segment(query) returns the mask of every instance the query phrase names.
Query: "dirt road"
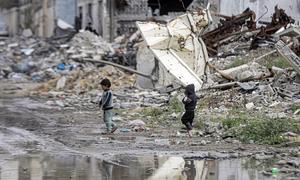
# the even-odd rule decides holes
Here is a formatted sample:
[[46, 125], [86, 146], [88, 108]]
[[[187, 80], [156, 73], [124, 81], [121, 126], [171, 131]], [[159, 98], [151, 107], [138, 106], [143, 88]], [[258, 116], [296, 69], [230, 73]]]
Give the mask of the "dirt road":
[[[58, 154], [61, 155], [67, 154], [89, 156], [109, 160], [118, 155], [151, 155], [159, 153], [160, 155], [175, 156], [204, 159], [226, 159], [248, 157], [253, 157], [259, 160], [277, 156], [279, 160], [284, 158], [287, 154], [299, 151], [297, 147], [280, 147], [249, 144], [245, 144], [235, 141], [227, 142], [223, 140], [196, 136], [190, 139], [184, 132], [180, 133], [180, 127], [175, 126], [171, 128], [163, 125], [159, 128], [151, 128], [147, 131], [139, 132], [125, 132], [119, 131], [127, 124], [126, 117], [122, 117], [124, 120], [117, 122], [119, 129], [114, 135], [100, 135], [106, 129], [101, 119], [101, 113], [97, 107], [92, 108], [86, 107], [78, 107], [76, 104], [65, 107], [54, 106], [48, 101], [52, 98], [32, 95], [30, 97], [25, 88], [35, 86], [31, 84], [22, 85], [3, 82], [1, 86], [0, 93], [0, 154], [11, 156], [41, 153], [52, 155]], [[295, 159], [299, 162], [299, 156]]]

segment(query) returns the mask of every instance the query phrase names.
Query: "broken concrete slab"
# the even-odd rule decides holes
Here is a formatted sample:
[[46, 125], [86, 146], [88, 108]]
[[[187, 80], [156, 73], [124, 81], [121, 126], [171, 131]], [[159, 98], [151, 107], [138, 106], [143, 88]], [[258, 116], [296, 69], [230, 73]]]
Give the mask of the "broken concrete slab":
[[276, 48], [277, 50], [287, 61], [294, 69], [300, 76], [300, 60], [299, 56], [296, 55], [284, 42], [280, 40], [276, 44]]
[[247, 110], [252, 110], [254, 107], [255, 106], [253, 102], [249, 102], [251, 103], [247, 103], [245, 106]]
[[273, 36], [278, 37], [284, 36], [295, 37], [299, 37], [300, 35], [300, 31], [299, 27], [289, 27], [289, 28], [281, 30], [278, 31], [280, 32], [276, 32]]
[[62, 76], [57, 82], [56, 86], [56, 90], [59, 90], [64, 88], [66, 84], [66, 80], [67, 80], [65, 76]]
[[257, 88], [257, 84], [259, 83], [255, 82], [248, 82], [240, 83], [242, 82], [237, 82], [237, 85], [241, 87], [244, 91], [251, 91], [256, 89]]
[[232, 78], [239, 81], [243, 81], [250, 80], [259, 79], [263, 77], [264, 75], [268, 74], [268, 72], [267, 68], [262, 66], [259, 64], [255, 62], [251, 62], [253, 63], [246, 64], [228, 69], [220, 71], [222, 72], [222, 73], [227, 75]]
[[33, 34], [31, 30], [32, 29], [25, 29], [24, 31], [23, 29], [22, 36], [28, 38], [29, 38], [33, 36]]
[[26, 48], [28, 49], [21, 49], [21, 52], [28, 56], [32, 54], [35, 50], [31, 48]]
[[57, 22], [57, 26], [62, 29], [66, 30], [67, 29], [74, 29], [74, 27], [61, 19], [58, 19]]
[[203, 10], [201, 13], [197, 12], [189, 12], [174, 19], [165, 25], [152, 22], [144, 23], [146, 22], [137, 22], [137, 25], [141, 32], [147, 44], [156, 57], [174, 77], [176, 77], [183, 85], [194, 84], [197, 91], [201, 88], [203, 83], [199, 76], [204, 74], [208, 57], [204, 42], [198, 36], [201, 32], [208, 24], [209, 19], [208, 14], [209, 14], [208, 10]]
[[13, 44], [8, 44], [8, 47], [11, 48], [18, 47], [20, 45], [17, 43], [11, 43]]

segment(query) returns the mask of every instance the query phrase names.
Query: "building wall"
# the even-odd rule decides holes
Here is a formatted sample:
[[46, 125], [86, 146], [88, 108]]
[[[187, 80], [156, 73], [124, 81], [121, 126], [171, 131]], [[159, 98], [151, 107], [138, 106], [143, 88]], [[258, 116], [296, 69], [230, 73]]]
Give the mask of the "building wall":
[[4, 17], [4, 12], [2, 11], [0, 11], [0, 32], [2, 29], [2, 31], [6, 29], [7, 27]]
[[55, 26], [55, 18], [54, 13], [55, 15], [54, 1], [50, 1], [49, 4], [45, 4], [45, 2], [44, 0], [43, 6], [44, 7], [34, 14], [34, 21], [33, 23], [35, 28], [34, 29], [34, 33], [39, 36], [42, 37], [50, 37], [53, 35]]
[[115, 12], [114, 23], [116, 24], [114, 27], [114, 36], [117, 36], [123, 34], [129, 34], [134, 33], [137, 29], [135, 22], [138, 21], [145, 21], [148, 17], [148, 9], [149, 11], [148, 4], [148, 0], [128, 0], [128, 6], [126, 6], [122, 9], [116, 9]]
[[156, 60], [154, 55], [151, 50], [147, 47], [146, 43], [144, 41], [139, 44], [139, 49], [137, 53], [137, 70], [145, 74], [154, 76], [158, 78], [158, 82], [153, 82], [148, 78], [143, 77], [141, 76], [137, 76], [137, 80], [136, 85], [141, 88], [149, 89], [163, 87], [161, 86], [166, 86], [177, 83], [179, 84], [175, 77], [169, 73], [167, 69], [157, 60]]
[[[82, 22], [81, 24], [83, 29], [87, 26], [89, 22], [91, 22], [93, 27], [104, 39], [109, 40], [110, 40], [110, 12], [111, 8], [109, 6], [110, 0], [78, 0], [77, 5], [77, 14], [78, 18], [80, 15], [80, 13], [79, 9], [82, 8]], [[89, 6], [91, 5], [92, 6], [91, 11], [93, 12], [89, 12], [90, 10]]]
[[76, 9], [76, 0], [42, 0], [44, 1], [36, 0], [31, 1], [22, 1], [22, 5], [20, 7], [16, 7], [9, 9], [4, 9], [0, 10], [1, 19], [0, 20], [0, 24], [3, 23], [8, 27], [9, 34], [12, 36], [22, 33], [22, 29], [31, 29], [35, 35], [43, 37], [49, 37], [53, 35], [55, 26], [55, 21], [57, 17], [63, 20], [72, 25], [74, 24], [75, 15]]
[[266, 11], [265, 5], [268, 9], [268, 10], [267, 14], [262, 17], [261, 20], [270, 22], [272, 16], [274, 12], [274, 7], [278, 4], [279, 8], [281, 8], [285, 10], [287, 14], [295, 19], [297, 23], [299, 23], [300, 17], [300, 1], [292, 0], [240, 0], [219, 0], [220, 9], [220, 13], [226, 15], [234, 15], [238, 14], [242, 12], [248, 7], [255, 11], [256, 15], [257, 18], [261, 17]]
[[55, 15], [56, 19], [60, 19], [68, 23], [69, 24], [74, 26], [75, 24], [75, 18], [77, 9], [77, 5], [76, 0], [55, 0]]
[[12, 8], [14, 9], [6, 10], [4, 9], [0, 10], [0, 15], [1, 17], [0, 22], [1, 20], [0, 24], [2, 24], [3, 29], [4, 27], [7, 28], [9, 35], [12, 35], [17, 33], [17, 29], [13, 27], [17, 27], [17, 21], [18, 23], [17, 19], [16, 8]]

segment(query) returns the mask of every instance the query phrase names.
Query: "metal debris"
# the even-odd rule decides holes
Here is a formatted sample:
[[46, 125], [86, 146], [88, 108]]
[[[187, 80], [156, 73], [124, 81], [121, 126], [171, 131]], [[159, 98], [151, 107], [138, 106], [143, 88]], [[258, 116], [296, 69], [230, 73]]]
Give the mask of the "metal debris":
[[234, 35], [236, 35], [236, 33], [241, 31], [245, 26], [249, 29], [245, 31], [254, 30], [256, 30], [256, 24], [255, 20], [256, 16], [255, 12], [251, 10], [248, 8], [241, 14], [235, 16], [231, 16], [231, 17], [219, 14], [215, 15], [221, 17], [220, 24], [218, 28], [206, 33], [201, 36], [203, 39], [208, 49], [209, 54], [211, 55], [215, 55], [219, 52], [217, 52], [217, 48], [221, 43], [219, 42]]

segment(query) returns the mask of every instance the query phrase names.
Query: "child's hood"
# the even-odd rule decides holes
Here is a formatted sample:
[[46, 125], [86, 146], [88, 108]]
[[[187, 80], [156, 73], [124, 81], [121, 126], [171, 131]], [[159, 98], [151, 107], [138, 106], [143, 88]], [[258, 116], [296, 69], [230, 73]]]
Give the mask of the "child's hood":
[[195, 88], [194, 84], [190, 84], [186, 86], [185, 94], [190, 95], [194, 95], [195, 93]]

